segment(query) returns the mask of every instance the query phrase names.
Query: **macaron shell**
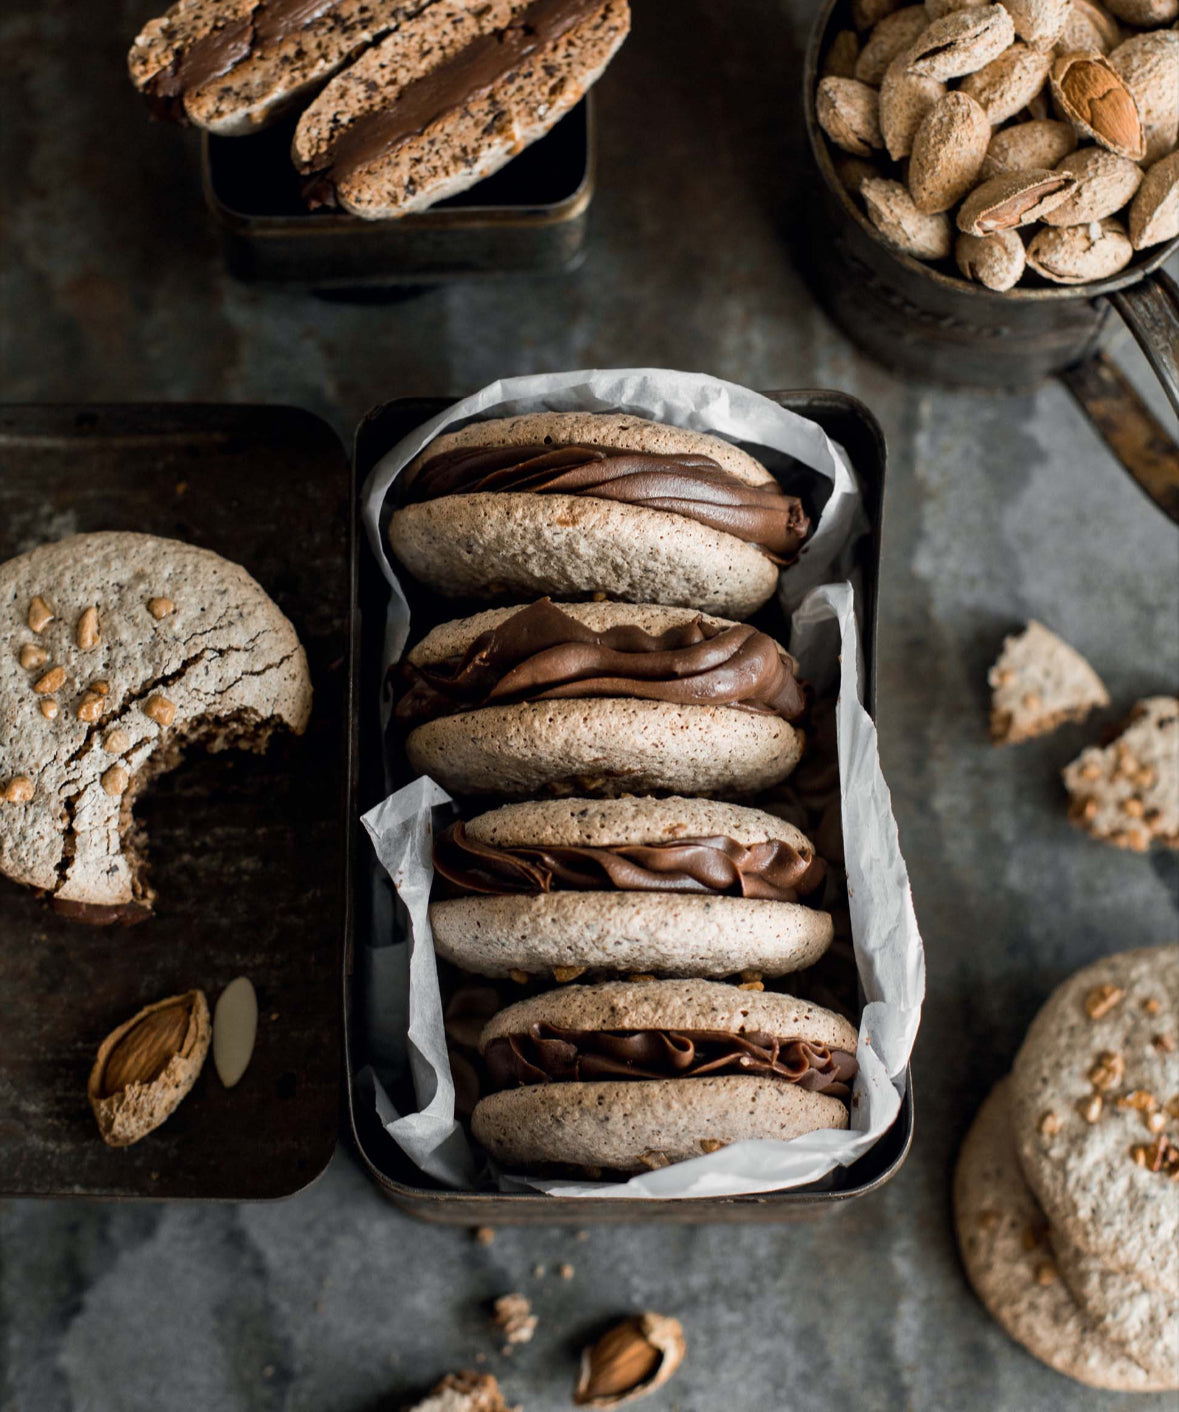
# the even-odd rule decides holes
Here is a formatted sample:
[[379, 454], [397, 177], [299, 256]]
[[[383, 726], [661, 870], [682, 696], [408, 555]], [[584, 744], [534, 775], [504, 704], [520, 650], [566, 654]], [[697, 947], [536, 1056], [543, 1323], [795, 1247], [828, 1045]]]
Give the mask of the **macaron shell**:
[[823, 1128], [842, 1129], [848, 1127], [848, 1111], [841, 1099], [804, 1090], [786, 1081], [745, 1075], [684, 1079], [542, 1084], [495, 1092], [480, 1101], [473, 1112], [473, 1136], [506, 1168], [519, 1169], [554, 1163], [636, 1172], [703, 1155], [721, 1145], [757, 1138], [785, 1140]]
[[545, 795], [606, 795], [653, 793], [750, 795], [780, 782], [792, 771], [802, 754], [803, 734], [777, 716], [715, 706], [686, 706], [641, 699], [601, 698], [552, 700], [486, 708], [428, 721], [411, 732], [405, 745], [411, 766], [458, 795], [493, 795], [509, 799]]
[[501, 978], [516, 970], [547, 977], [558, 967], [699, 977], [724, 977], [750, 968], [774, 977], [811, 965], [827, 950], [834, 932], [830, 915], [803, 905], [769, 900], [654, 892], [568, 891], [529, 896], [471, 896], [431, 903], [430, 918], [437, 953], [468, 971]]
[[981, 1107], [963, 1143], [954, 1176], [954, 1219], [964, 1267], [976, 1294], [999, 1325], [1034, 1356], [1062, 1374], [1098, 1389], [1141, 1392], [1166, 1390], [1168, 1383], [1152, 1377], [1088, 1320], [1057, 1273], [1044, 1215], [1022, 1175], [1013, 1139], [1010, 1117], [1011, 1081], [1006, 1078], [996, 1085]]

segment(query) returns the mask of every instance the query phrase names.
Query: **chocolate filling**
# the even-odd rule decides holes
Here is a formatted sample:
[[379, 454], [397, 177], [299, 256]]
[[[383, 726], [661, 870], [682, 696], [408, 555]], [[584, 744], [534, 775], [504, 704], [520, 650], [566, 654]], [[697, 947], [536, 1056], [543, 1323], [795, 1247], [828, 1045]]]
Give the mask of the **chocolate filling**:
[[686, 705], [728, 706], [793, 721], [804, 712], [805, 698], [790, 661], [767, 635], [746, 624], [709, 625], [700, 617], [653, 635], [632, 624], [594, 631], [543, 598], [478, 636], [464, 654], [425, 666], [404, 660], [399, 671], [401, 690], [394, 713], [400, 721], [415, 723], [489, 706], [550, 699], [617, 697], [646, 699]]
[[361, 169], [392, 155], [402, 145], [420, 135], [446, 114], [483, 99], [540, 47], [554, 42], [601, 8], [601, 0], [535, 0], [503, 29], [479, 36], [448, 60], [404, 87], [392, 103], [365, 113], [339, 132], [318, 164], [318, 171], [305, 192], [311, 204], [329, 204], [334, 198], [333, 189]]
[[818, 888], [827, 870], [821, 860], [804, 856], [787, 842], [774, 840], [747, 846], [723, 836], [688, 838], [651, 844], [501, 847], [472, 839], [460, 820], [438, 837], [434, 847], [435, 872], [462, 893], [497, 895], [602, 890], [702, 893], [792, 902]]
[[450, 495], [495, 492], [577, 495], [611, 500], [680, 515], [754, 545], [775, 561], [782, 564], [795, 557], [809, 530], [809, 521], [798, 498], [787, 495], [774, 483], [752, 486], [722, 468], [712, 457], [692, 454], [659, 454], [577, 444], [556, 448], [543, 446], [461, 447], [446, 451], [425, 463], [409, 485], [408, 499], [412, 503]]
[[484, 1057], [493, 1089], [560, 1081], [582, 1082], [599, 1080], [688, 1079], [712, 1074], [733, 1073], [771, 1077], [829, 1096], [846, 1097], [858, 1068], [854, 1054], [797, 1039], [784, 1040], [757, 1030], [740, 1034], [712, 1030], [654, 1029], [631, 1031], [573, 1030], [537, 1021], [524, 1033], [496, 1037], [485, 1046]]

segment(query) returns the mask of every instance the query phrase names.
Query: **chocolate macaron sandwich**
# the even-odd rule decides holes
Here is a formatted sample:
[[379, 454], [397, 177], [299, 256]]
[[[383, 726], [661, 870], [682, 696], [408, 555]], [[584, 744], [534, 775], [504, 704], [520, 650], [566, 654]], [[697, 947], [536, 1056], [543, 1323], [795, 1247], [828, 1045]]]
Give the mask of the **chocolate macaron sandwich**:
[[456, 794], [520, 799], [539, 795], [617, 795], [651, 793], [748, 795], [786, 778], [802, 754], [803, 736], [793, 725], [807, 705], [792, 658], [773, 638], [751, 627], [680, 608], [605, 602], [556, 605], [545, 598], [526, 607], [494, 609], [435, 628], [405, 656], [400, 667], [395, 719], [408, 733], [405, 744], [410, 765]]
[[745, 1139], [790, 1139], [812, 1131], [849, 1127], [848, 1096], [856, 1071], [857, 1030], [841, 1016], [785, 994], [752, 992], [715, 981], [689, 979], [568, 986], [523, 1000], [494, 1015], [484, 1028], [479, 1043], [491, 1090], [476, 1105], [471, 1122], [474, 1136], [498, 1162], [512, 1169], [571, 1168], [637, 1172], [700, 1156]]
[[585, 975], [638, 973], [690, 977], [722, 977], [755, 971], [760, 976], [779, 976], [813, 964], [829, 946], [834, 932], [830, 915], [803, 901], [819, 899], [827, 870], [808, 839], [793, 825], [760, 810], [705, 800], [674, 798], [570, 799], [512, 804], [450, 826], [434, 842], [436, 885], [430, 918], [437, 953], [465, 970], [493, 977], [538, 977], [563, 983]]
[[388, 533], [394, 554], [415, 578], [447, 597], [599, 596], [690, 607], [735, 618], [746, 617], [773, 596], [781, 568], [796, 558], [811, 528], [801, 500], [783, 492], [769, 470], [751, 455], [718, 437], [617, 413], [542, 413], [476, 422], [435, 439], [405, 471]]

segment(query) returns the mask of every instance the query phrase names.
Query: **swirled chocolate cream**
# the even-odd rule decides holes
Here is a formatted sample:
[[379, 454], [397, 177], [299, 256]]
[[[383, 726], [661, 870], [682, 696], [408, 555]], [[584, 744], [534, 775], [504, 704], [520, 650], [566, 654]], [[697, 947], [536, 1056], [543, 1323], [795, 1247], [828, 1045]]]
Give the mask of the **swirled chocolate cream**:
[[522, 798], [548, 794], [613, 796], [636, 793], [749, 794], [778, 782], [790, 772], [801, 754], [802, 737], [792, 724], [806, 707], [793, 660], [773, 638], [751, 627], [679, 608], [601, 602], [563, 605], [541, 600], [524, 608], [492, 610], [436, 628], [406, 656], [399, 670], [395, 720], [409, 731], [405, 746], [411, 767], [436, 779], [452, 793]]
[[818, 1129], [848, 1127], [847, 1100], [856, 1072], [857, 1029], [838, 1014], [784, 994], [750, 991], [714, 981], [689, 979], [569, 986], [521, 1001], [496, 1014], [485, 1027], [479, 1043], [491, 1091], [475, 1106], [472, 1132], [497, 1161], [510, 1170], [553, 1165], [631, 1172], [664, 1166], [754, 1138], [788, 1139]]
[[833, 933], [831, 916], [818, 908], [827, 871], [809, 839], [790, 823], [757, 809], [701, 799], [669, 798], [537, 800], [506, 806], [449, 827], [434, 842], [435, 889], [429, 915], [438, 953], [467, 971], [497, 977], [526, 975], [564, 983], [588, 976], [627, 974], [721, 977], [747, 973], [775, 977], [813, 964], [829, 946]]
[[302, 115], [291, 147], [295, 165], [308, 180], [306, 190], [311, 204], [336, 205], [367, 220], [404, 216], [469, 188], [549, 131], [581, 98], [602, 73], [630, 30], [628, 0], [436, 0], [418, 16], [401, 25], [336, 77]]
[[487, 597], [541, 593], [571, 596], [601, 593], [613, 598], [688, 606], [737, 618], [746, 617], [773, 595], [781, 569], [796, 559], [810, 531], [810, 520], [799, 498], [785, 493], [767, 468], [748, 453], [718, 437], [616, 413], [542, 413], [473, 423], [437, 439], [405, 471], [401, 502], [388, 527], [392, 549], [412, 575], [445, 595]]

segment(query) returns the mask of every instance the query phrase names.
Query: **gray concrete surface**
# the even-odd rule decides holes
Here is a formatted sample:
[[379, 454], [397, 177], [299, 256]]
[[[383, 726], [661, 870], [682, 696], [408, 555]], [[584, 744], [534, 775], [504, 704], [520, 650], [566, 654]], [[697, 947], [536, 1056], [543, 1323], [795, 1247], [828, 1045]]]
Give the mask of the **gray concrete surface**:
[[[285, 401], [314, 408], [345, 434], [368, 406], [393, 394], [463, 391], [504, 373], [642, 362], [703, 369], [757, 386], [832, 386], [860, 395], [885, 423], [892, 454], [880, 642], [881, 740], [928, 950], [929, 996], [916, 1056], [917, 1142], [906, 1169], [884, 1192], [821, 1224], [742, 1228], [501, 1231], [490, 1249], [395, 1214], [343, 1154], [315, 1187], [284, 1205], [249, 1208], [0, 1203], [0, 1405], [15, 1412], [129, 1412], [196, 1409], [372, 1412], [481, 1357], [529, 1412], [568, 1408], [575, 1348], [617, 1311], [651, 1306], [684, 1320], [690, 1351], [681, 1375], [649, 1406], [686, 1412], [815, 1412], [825, 1408], [1078, 1412], [1130, 1402], [1085, 1391], [1041, 1367], [1005, 1338], [972, 1298], [957, 1263], [949, 1224], [948, 1178], [955, 1147], [981, 1095], [1006, 1066], [1031, 1015], [1057, 978], [1108, 948], [1168, 941], [1179, 935], [1179, 856], [1133, 857], [1086, 842], [1065, 823], [1056, 773], [1086, 736], [1079, 728], [1001, 755], [986, 744], [984, 672], [1005, 629], [1034, 613], [1077, 644], [1106, 678], [1117, 710], [1175, 681], [1179, 658], [1179, 538], [1114, 465], [1058, 385], [1004, 399], [911, 386], [862, 361], [815, 307], [788, 257], [784, 236], [807, 215], [794, 186], [801, 158], [792, 90], [810, 7], [804, 0], [636, 0], [636, 33], [601, 89], [602, 163], [587, 265], [572, 278], [434, 289], [402, 302], [364, 308], [238, 285], [226, 278], [200, 200], [192, 140], [148, 123], [125, 82], [122, 53], [151, 4], [12, 0], [0, 16], [3, 105], [2, 395], [6, 399], [180, 399]], [[542, 1321], [534, 1342], [504, 1359], [487, 1331], [484, 1301], [513, 1288], [532, 1294]], [[1121, 342], [1127, 364], [1145, 384], [1142, 362]], [[551, 1272], [567, 1259], [576, 1272], [565, 1282]]]

